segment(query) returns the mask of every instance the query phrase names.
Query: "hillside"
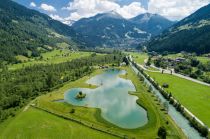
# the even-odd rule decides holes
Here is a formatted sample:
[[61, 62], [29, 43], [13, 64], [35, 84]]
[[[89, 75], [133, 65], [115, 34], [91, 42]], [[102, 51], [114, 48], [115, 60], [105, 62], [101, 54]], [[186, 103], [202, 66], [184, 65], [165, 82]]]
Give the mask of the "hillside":
[[210, 52], [210, 41], [209, 37], [210, 35], [210, 5], [206, 5], [208, 6], [203, 7], [191, 15], [182, 20], [170, 28], [161, 35], [152, 39], [147, 45], [149, 51], [153, 51], [162, 52], [164, 51], [177, 52], [185, 51], [190, 52], [195, 52], [199, 54], [208, 53]]
[[44, 14], [38, 12], [24, 7], [12, 1], [9, 0], [5, 1], [0, 1], [0, 61], [6, 61], [10, 63], [14, 63], [18, 62], [15, 56], [22, 55], [28, 57], [35, 57], [40, 55], [40, 52], [50, 50], [54, 47], [58, 47], [58, 43], [64, 42], [70, 46], [68, 47], [72, 47], [76, 45], [75, 41], [77, 40], [78, 36], [72, 28], [60, 22], [54, 20], [48, 16]]
[[171, 21], [164, 17], [157, 14], [145, 13], [146, 14], [142, 14], [131, 19], [130, 20], [130, 21], [140, 25], [139, 26], [142, 28], [142, 29], [151, 34], [154, 36], [159, 34], [166, 29], [173, 25], [176, 22]]

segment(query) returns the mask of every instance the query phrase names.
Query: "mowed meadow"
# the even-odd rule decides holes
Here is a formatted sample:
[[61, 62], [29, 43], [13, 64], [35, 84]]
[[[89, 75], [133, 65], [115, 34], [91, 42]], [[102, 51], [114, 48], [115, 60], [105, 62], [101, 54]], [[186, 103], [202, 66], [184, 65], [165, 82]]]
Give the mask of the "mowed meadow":
[[43, 111], [30, 107], [27, 111], [22, 112], [14, 118], [7, 121], [2, 125], [0, 125], [0, 131], [1, 129], [0, 138], [5, 139], [14, 139], [14, 138], [18, 139], [39, 138], [45, 138], [58, 139], [56, 138], [67, 139], [71, 138], [74, 139], [105, 139], [109, 138], [113, 139], [118, 138], [92, 129], [85, 126], [81, 126], [80, 124], [60, 118], [58, 117]]
[[28, 58], [20, 55], [16, 57], [21, 63], [16, 64], [12, 64], [7, 67], [11, 70], [13, 70], [20, 69], [26, 67], [41, 64], [56, 64], [65, 62], [70, 61], [74, 59], [85, 57], [87, 57], [94, 53], [93, 52], [89, 52], [75, 51], [71, 51], [66, 49], [60, 50], [56, 49], [49, 52], [42, 53], [40, 57], [34, 58]]

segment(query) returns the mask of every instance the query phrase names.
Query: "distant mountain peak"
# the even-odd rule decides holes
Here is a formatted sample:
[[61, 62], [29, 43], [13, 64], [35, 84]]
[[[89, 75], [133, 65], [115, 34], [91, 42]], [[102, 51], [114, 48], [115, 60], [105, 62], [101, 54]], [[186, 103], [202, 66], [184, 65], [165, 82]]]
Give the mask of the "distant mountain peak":
[[141, 14], [135, 17], [130, 19], [130, 21], [140, 25], [143, 29], [154, 35], [158, 35], [159, 34], [166, 29], [174, 24], [174, 22], [169, 20], [166, 18], [160, 15], [156, 14], [148, 13], [143, 13], [145, 14]]
[[95, 17], [100, 18], [111, 18], [120, 19], [124, 19], [120, 14], [115, 11], [111, 10], [113, 11], [111, 11], [104, 13], [97, 14]]
[[153, 19], [162, 20], [166, 20], [170, 21], [170, 20], [158, 14], [146, 13], [142, 14], [141, 14], [135, 17], [130, 19], [132, 21], [140, 23], [139, 22], [141, 23], [144, 22], [148, 22]]

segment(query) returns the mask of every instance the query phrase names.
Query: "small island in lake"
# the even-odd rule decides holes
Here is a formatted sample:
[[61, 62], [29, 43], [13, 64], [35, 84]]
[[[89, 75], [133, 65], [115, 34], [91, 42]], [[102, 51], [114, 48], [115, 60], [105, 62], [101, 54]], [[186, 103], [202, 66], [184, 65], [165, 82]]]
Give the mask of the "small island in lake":
[[84, 99], [86, 96], [87, 95], [81, 92], [83, 91], [80, 91], [76, 96], [75, 98], [78, 99]]

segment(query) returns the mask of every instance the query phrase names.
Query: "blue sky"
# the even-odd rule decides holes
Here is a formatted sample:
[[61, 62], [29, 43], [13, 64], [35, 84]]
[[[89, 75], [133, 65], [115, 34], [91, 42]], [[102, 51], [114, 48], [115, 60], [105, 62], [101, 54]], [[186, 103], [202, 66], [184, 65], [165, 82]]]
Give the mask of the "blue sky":
[[110, 11], [114, 11], [118, 13], [125, 18], [131, 18], [146, 12], [159, 14], [171, 20], [180, 20], [187, 16], [191, 14], [201, 7], [210, 3], [210, 0], [154, 0], [13, 0], [29, 8], [34, 9], [49, 15], [51, 17], [64, 23], [69, 24], [73, 21], [76, 21], [82, 18], [89, 17], [93, 16], [99, 13], [109, 12]]

